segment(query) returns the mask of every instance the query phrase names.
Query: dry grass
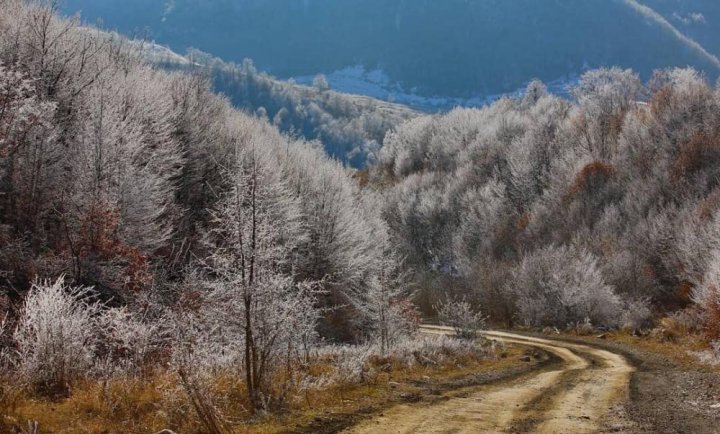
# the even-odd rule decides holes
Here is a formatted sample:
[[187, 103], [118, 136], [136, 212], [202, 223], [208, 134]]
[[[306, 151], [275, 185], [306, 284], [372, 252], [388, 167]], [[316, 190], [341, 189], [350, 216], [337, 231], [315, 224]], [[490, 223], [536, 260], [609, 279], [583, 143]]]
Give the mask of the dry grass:
[[247, 426], [247, 431], [236, 432], [267, 433], [275, 433], [286, 432], [290, 426], [300, 429], [311, 427], [319, 420], [328, 418], [337, 419], [370, 412], [376, 412], [400, 402], [406, 402], [427, 394], [427, 388], [420, 386], [419, 382], [425, 384], [442, 385], [480, 373], [503, 371], [517, 366], [524, 350], [514, 347], [508, 347], [502, 357], [487, 359], [479, 359], [472, 357], [461, 357], [440, 365], [418, 365], [408, 368], [401, 363], [390, 361], [392, 368], [388, 369], [388, 361], [379, 359], [374, 362], [377, 368], [382, 368], [381, 372], [374, 375], [366, 384], [358, 385], [340, 384], [321, 390], [309, 391], [301, 400], [293, 404], [292, 411], [285, 414], [267, 418], [251, 426]]
[[25, 391], [19, 391], [9, 400], [4, 401], [2, 411], [3, 419], [0, 423], [0, 431], [7, 432], [27, 425], [27, 421], [38, 421], [41, 433], [75, 434], [79, 432], [96, 434], [109, 433], [144, 433], [158, 431], [168, 424], [168, 417], [163, 411], [163, 390], [174, 383], [174, 378], [168, 377], [155, 377], [147, 382], [136, 379], [119, 381], [87, 382], [79, 384], [72, 388], [68, 398], [60, 400], [52, 400], [33, 395]]
[[716, 371], [720, 372], [720, 367], [707, 364], [702, 362], [698, 355], [708, 350], [708, 342], [701, 334], [695, 333], [687, 334], [682, 336], [678, 335], [672, 339], [667, 339], [660, 334], [656, 334], [647, 336], [636, 336], [627, 331], [616, 331], [618, 332], [607, 333], [605, 339], [608, 341], [621, 343], [633, 347], [652, 353], [660, 355], [678, 365], [690, 369], [695, 369], [705, 371]]
[[[369, 356], [364, 362], [362, 380], [334, 381], [311, 387], [302, 384], [302, 378], [324, 378], [336, 371], [331, 355], [319, 355], [314, 362], [289, 378], [283, 371], [273, 381], [278, 395], [284, 394], [284, 402], [274, 404], [272, 413], [254, 416], [249, 412], [242, 380], [235, 372], [218, 374], [200, 386], [212, 397], [212, 405], [234, 433], [277, 433], [295, 429], [313, 431], [313, 427], [326, 418], [345, 417], [380, 409], [428, 392], [417, 384], [443, 384], [478, 373], [507, 369], [519, 364], [520, 349], [506, 348], [502, 355], [490, 356], [488, 350], [454, 353], [442, 347], [436, 360], [408, 364], [407, 354], [396, 357]], [[17, 432], [30, 421], [38, 421], [41, 433], [75, 434], [152, 433], [168, 428], [189, 434], [206, 432], [175, 373], [154, 374], [146, 379], [124, 379], [82, 382], [71, 388], [69, 397], [59, 400], [47, 399], [20, 388], [11, 389], [7, 380], [0, 396], [0, 432]]]

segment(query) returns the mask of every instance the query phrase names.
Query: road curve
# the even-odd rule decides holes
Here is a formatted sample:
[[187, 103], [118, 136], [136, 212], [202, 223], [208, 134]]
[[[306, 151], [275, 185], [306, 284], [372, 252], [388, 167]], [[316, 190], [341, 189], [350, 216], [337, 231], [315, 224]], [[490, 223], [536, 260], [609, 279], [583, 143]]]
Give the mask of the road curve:
[[[488, 331], [483, 334], [488, 338], [542, 349], [559, 357], [564, 362], [550, 370], [540, 370], [536, 375], [523, 377], [509, 382], [481, 387], [469, 395], [429, 405], [398, 405], [347, 430], [349, 434], [391, 433], [395, 434], [426, 433], [553, 433], [635, 432], [626, 419], [621, 418], [616, 410], [629, 397], [629, 382], [634, 368], [621, 356], [611, 352], [580, 344], [525, 336], [513, 333]], [[452, 329], [438, 326], [423, 326], [423, 332], [435, 334], [453, 334]]]

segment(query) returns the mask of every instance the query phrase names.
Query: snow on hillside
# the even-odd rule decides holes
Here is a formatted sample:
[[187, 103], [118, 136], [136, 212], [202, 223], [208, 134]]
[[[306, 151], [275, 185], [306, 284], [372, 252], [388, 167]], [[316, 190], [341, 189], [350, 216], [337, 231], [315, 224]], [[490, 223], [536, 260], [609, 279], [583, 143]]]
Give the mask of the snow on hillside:
[[[344, 68], [327, 74], [326, 78], [332, 89], [338, 92], [359, 95], [364, 95], [381, 100], [408, 106], [418, 110], [433, 112], [443, 111], [456, 107], [479, 107], [490, 104], [505, 96], [521, 96], [525, 89], [525, 85], [513, 92], [487, 95], [479, 94], [469, 98], [457, 98], [437, 96], [423, 96], [418, 94], [415, 89], [406, 90], [398, 82], [393, 82], [385, 72], [379, 69], [367, 71], [361, 64]], [[557, 95], [569, 96], [569, 89], [578, 82], [576, 74], [554, 80], [546, 84], [549, 90]], [[292, 77], [294, 83], [310, 86], [315, 78], [313, 75]]]

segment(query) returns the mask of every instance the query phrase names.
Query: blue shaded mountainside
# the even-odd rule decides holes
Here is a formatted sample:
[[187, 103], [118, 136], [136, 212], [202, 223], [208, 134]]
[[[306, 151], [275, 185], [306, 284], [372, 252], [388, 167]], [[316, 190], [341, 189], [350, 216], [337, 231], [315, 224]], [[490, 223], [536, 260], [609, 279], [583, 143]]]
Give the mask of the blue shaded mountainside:
[[[288, 135], [301, 137], [314, 142], [331, 157], [355, 168], [362, 168], [376, 161], [385, 135], [392, 129], [422, 114], [405, 106], [365, 96], [338, 92], [328, 88], [323, 81], [310, 86], [278, 79], [257, 69], [249, 58], [240, 64], [227, 62], [192, 48], [184, 57], [165, 47], [142, 40], [133, 40], [128, 42], [137, 47], [145, 59], [163, 69], [197, 74], [211, 81], [215, 91], [225, 96], [236, 107], [266, 120]], [[123, 37], [85, 26], [86, 31], [103, 33], [110, 37]]]
[[64, 13], [81, 12], [84, 21], [93, 23], [100, 19], [103, 26], [123, 33], [148, 37], [179, 52], [194, 47], [234, 63], [250, 57], [260, 69], [282, 78], [328, 73], [359, 65], [367, 71], [381, 70], [396, 89], [419, 95], [467, 98], [513, 92], [535, 77], [547, 82], [574, 79], [585, 69], [611, 65], [632, 68], [647, 79], [654, 69], [690, 65], [704, 72], [714, 81], [720, 65], [712, 53], [720, 53], [719, 21], [720, 5], [713, 0], [510, 0], [141, 0], [65, 0]]
[[321, 142], [327, 154], [356, 168], [361, 168], [376, 160], [379, 149], [387, 132], [419, 114], [407, 107], [359, 95], [351, 95], [313, 86], [305, 86], [277, 79], [260, 71], [248, 60], [240, 64], [227, 63], [209, 56], [191, 51], [187, 58], [191, 61], [186, 65], [174, 65], [189, 71], [208, 72], [212, 77], [215, 90], [227, 96], [235, 106], [266, 118], [283, 132]]

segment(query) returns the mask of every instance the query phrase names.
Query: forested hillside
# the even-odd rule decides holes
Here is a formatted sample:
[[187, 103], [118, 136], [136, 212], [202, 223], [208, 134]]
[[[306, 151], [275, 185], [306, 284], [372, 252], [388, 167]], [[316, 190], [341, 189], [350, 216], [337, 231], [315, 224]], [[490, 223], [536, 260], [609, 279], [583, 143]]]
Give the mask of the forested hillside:
[[[656, 70], [649, 81], [625, 68], [597, 69], [583, 74], [569, 99], [550, 94], [540, 81], [532, 81], [521, 97], [506, 97], [487, 107], [423, 116], [403, 108], [331, 92], [320, 77], [312, 88], [283, 83], [256, 71], [252, 64], [232, 65], [191, 50], [190, 57], [154, 58], [142, 42], [85, 27], [57, 15], [53, 2], [0, 0], [0, 432], [39, 432], [63, 432], [155, 432], [167, 427], [188, 433], [285, 432], [289, 425], [310, 432], [344, 426], [322, 418], [333, 412], [352, 412], [342, 423], [392, 402], [418, 402], [424, 393], [438, 400], [439, 387], [463, 388], [499, 367], [511, 378], [549, 360], [544, 356], [478, 337], [487, 324], [561, 330], [609, 330], [640, 334], [670, 321], [712, 360], [720, 359], [720, 88], [692, 68]], [[419, 323], [434, 319], [451, 326], [457, 338], [418, 334]], [[337, 144], [330, 153], [370, 167], [356, 171], [329, 157], [320, 142], [298, 138], [299, 133]]]
[[[0, 330], [0, 362], [3, 378], [14, 376], [13, 382], [1, 381], [0, 404], [4, 416], [18, 410], [15, 392], [66, 397], [77, 380], [122, 378], [123, 384], [151, 373], [174, 373], [174, 386], [186, 391], [181, 406], [201, 397], [220, 372], [247, 374], [246, 381], [237, 376], [243, 399], [232, 401], [253, 411], [277, 406], [291, 387], [274, 377], [291, 360], [308, 360], [320, 340], [380, 343], [333, 355], [339, 362], [326, 367], [322, 378], [298, 373], [308, 385], [353, 381], [358, 378], [341, 370], [346, 356], [359, 366], [360, 379], [367, 358], [394, 345], [416, 325], [413, 307], [401, 301], [407, 292], [400, 260], [393, 250], [373, 192], [362, 192], [349, 169], [329, 158], [318, 145], [281, 134], [267, 119], [253, 117], [233, 108], [228, 100], [212, 93], [206, 74], [170, 73], [149, 65], [135, 42], [78, 27], [76, 22], [59, 19], [51, 6], [19, 0], [0, 0]], [[197, 427], [215, 423], [215, 416], [182, 411], [174, 423]], [[432, 351], [446, 345], [443, 340], [409, 342], [403, 351]], [[14, 422], [2, 416], [0, 431], [15, 429]], [[295, 362], [282, 375], [295, 375]]]
[[247, 60], [240, 65], [225, 62], [195, 50], [190, 50], [186, 57], [188, 61], [182, 63], [161, 57], [155, 59], [166, 68], [209, 75], [212, 79], [214, 89], [227, 96], [234, 106], [267, 119], [281, 131], [291, 135], [319, 141], [324, 149], [330, 156], [355, 167], [362, 168], [375, 161], [386, 133], [403, 122], [418, 115], [415, 111], [398, 104], [393, 104], [367, 97], [340, 93], [332, 90], [322, 76], [316, 77], [312, 86], [302, 86], [289, 81], [282, 81], [258, 70], [251, 61]]
[[524, 98], [504, 99], [483, 109], [457, 109], [445, 115], [424, 117], [410, 121], [389, 135], [374, 173], [376, 181], [390, 186], [384, 211], [394, 242], [401, 250], [435, 297], [448, 288], [465, 288], [495, 320], [537, 326], [560, 326], [587, 321], [600, 326], [641, 328], [654, 312], [668, 312], [699, 305], [681, 315], [698, 316], [691, 327], [704, 327], [713, 339], [719, 338], [718, 321], [720, 312], [717, 267], [720, 250], [718, 227], [720, 141], [720, 92], [691, 69], [658, 70], [647, 86], [630, 70], [606, 69], [584, 73], [571, 101], [548, 94], [540, 82], [531, 83]]
[[[720, 64], [714, 56], [720, 55], [717, 6], [715, 0], [608, 0], [450, 0], [441, 2], [429, 0], [273, 0], [269, 1], [129, 0], [66, 0], [64, 10], [68, 15], [81, 11], [84, 20], [94, 24], [100, 18], [104, 27], [148, 37], [181, 53], [192, 46], [229, 61], [240, 62], [247, 57], [253, 59], [259, 69], [284, 79], [330, 72], [360, 65], [367, 71], [382, 70], [389, 78], [384, 85], [390, 93], [446, 97], [481, 97], [516, 91], [532, 79], [572, 81], [589, 68], [615, 65], [635, 69], [645, 80], [658, 68], [691, 66], [704, 71], [714, 80], [720, 70]], [[336, 88], [343, 92], [342, 83], [338, 81]]]

